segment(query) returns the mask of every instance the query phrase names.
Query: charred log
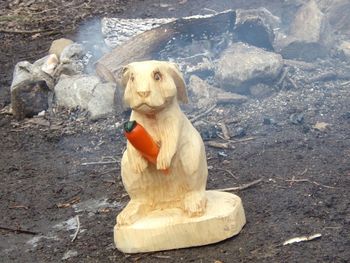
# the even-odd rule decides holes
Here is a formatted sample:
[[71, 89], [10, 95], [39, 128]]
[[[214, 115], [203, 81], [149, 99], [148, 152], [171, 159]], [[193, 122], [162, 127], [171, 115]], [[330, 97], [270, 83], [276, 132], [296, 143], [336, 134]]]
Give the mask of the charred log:
[[96, 71], [99, 76], [105, 80], [110, 81], [117, 82], [120, 68], [130, 62], [151, 59], [156, 59], [158, 54], [167, 46], [174, 45], [179, 41], [182, 43], [189, 42], [193, 40], [208, 39], [224, 33], [233, 31], [236, 17], [235, 11], [228, 11], [210, 16], [202, 16], [186, 18], [181, 18], [140, 34], [132, 38], [122, 45], [117, 47], [97, 61], [96, 66]]

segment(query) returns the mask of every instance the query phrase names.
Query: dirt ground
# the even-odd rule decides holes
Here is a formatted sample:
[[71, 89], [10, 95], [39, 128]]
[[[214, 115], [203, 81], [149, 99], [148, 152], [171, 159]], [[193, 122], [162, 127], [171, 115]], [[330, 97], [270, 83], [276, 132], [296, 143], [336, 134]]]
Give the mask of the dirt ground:
[[[350, 107], [350, 82], [342, 79], [323, 79], [309, 83], [306, 79], [341, 68], [350, 70], [350, 63], [336, 58], [314, 63], [315, 71], [298, 68], [289, 72], [295, 83], [296, 87], [280, 90], [262, 100], [253, 99], [241, 106], [218, 106], [203, 118], [213, 123], [225, 122], [231, 132], [242, 128], [246, 134], [240, 138], [234, 138], [233, 149], [217, 149], [206, 146], [209, 168], [208, 190], [237, 186], [262, 178], [260, 183], [241, 191], [234, 192], [242, 198], [248, 222], [239, 235], [219, 243], [201, 247], [142, 254], [124, 254], [115, 249], [113, 243], [113, 228], [116, 216], [129, 200], [121, 183], [119, 162], [126, 143], [119, 125], [129, 117], [127, 113], [95, 122], [88, 121], [83, 111], [61, 110], [45, 118], [37, 118], [18, 121], [5, 114], [0, 114], [0, 254], [1, 262], [59, 262], [66, 256], [66, 262], [276, 262], [350, 262]], [[64, 36], [74, 38], [82, 21], [103, 16], [136, 17], [160, 17], [196, 14], [208, 8], [220, 11], [228, 8], [261, 6], [261, 1], [175, 1], [124, 1], [114, 0], [88, 1], [7, 1], [0, 2], [0, 66], [0, 109], [10, 104], [9, 88], [14, 66], [21, 59], [33, 62], [46, 54], [52, 40]], [[282, 15], [285, 24], [297, 7], [288, 1], [268, 1], [267, 7], [277, 15]], [[290, 238], [318, 233], [323, 236], [312, 241], [283, 246], [282, 243]], [[75, 232], [79, 215], [80, 231], [75, 240], [71, 241]], [[324, 129], [315, 127], [316, 122], [328, 123]], [[4, 228], [28, 230], [29, 233], [15, 232]], [[187, 115], [198, 114], [188, 109]], [[209, 134], [204, 128], [200, 133]]]

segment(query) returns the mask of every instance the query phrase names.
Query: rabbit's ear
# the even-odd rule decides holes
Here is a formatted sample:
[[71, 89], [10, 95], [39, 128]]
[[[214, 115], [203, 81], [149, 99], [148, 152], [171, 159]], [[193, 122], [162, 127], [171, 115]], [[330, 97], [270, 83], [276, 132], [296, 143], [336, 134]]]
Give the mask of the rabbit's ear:
[[120, 74], [121, 72], [121, 79], [122, 87], [125, 88], [129, 80], [130, 76], [130, 71], [129, 66], [126, 66], [122, 68]]
[[181, 73], [178, 67], [175, 63], [168, 63], [169, 67], [169, 73], [172, 77], [175, 83], [177, 90], [177, 98], [180, 102], [184, 103], [188, 103], [188, 98], [186, 89], [185, 82]]

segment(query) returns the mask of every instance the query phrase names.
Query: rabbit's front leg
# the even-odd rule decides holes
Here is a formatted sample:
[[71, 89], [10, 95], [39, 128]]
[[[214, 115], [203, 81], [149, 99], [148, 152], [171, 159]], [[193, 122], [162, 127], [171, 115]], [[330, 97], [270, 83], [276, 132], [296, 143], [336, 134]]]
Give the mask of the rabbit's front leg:
[[132, 146], [128, 141], [127, 146], [127, 156], [132, 169], [134, 171], [139, 174], [145, 171], [145, 170], [148, 166], [148, 161], [141, 155], [139, 151]]
[[160, 127], [159, 126], [161, 143], [160, 148], [157, 159], [157, 169], [160, 170], [164, 170], [168, 169], [171, 165], [171, 161], [177, 150], [178, 142], [181, 128], [180, 126], [181, 124], [177, 121], [172, 120], [167, 122], [163, 123], [162, 127]]

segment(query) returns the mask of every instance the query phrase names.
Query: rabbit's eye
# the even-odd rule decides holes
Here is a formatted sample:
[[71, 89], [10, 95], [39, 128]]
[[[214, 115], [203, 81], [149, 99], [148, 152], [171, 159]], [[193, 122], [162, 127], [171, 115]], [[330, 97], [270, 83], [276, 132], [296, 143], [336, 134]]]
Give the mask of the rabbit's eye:
[[161, 80], [161, 76], [160, 72], [154, 72], [154, 79], [157, 81]]
[[130, 79], [132, 81], [134, 81], [134, 76], [135, 75], [131, 74]]

